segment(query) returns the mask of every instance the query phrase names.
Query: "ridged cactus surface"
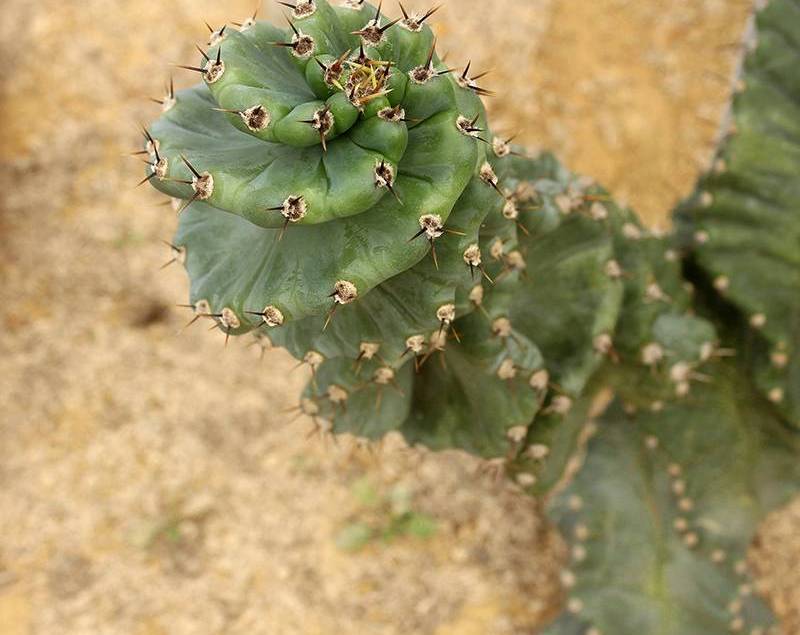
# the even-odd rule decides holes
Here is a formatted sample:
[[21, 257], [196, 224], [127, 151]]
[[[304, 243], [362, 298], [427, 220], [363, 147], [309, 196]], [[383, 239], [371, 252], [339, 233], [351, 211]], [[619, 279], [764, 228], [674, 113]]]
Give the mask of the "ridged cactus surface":
[[756, 24], [746, 44], [750, 50], [735, 86], [731, 118], [712, 170], [701, 179], [696, 193], [679, 212], [685, 243], [691, 248], [697, 263], [717, 291], [740, 311], [753, 333], [748, 348], [752, 348], [756, 380], [764, 393], [796, 427], [800, 427], [800, 176], [800, 5], [792, 0], [775, 0], [755, 15]]
[[[486, 147], [477, 139], [486, 124], [481, 104], [467, 80], [460, 83], [437, 61], [431, 29], [410, 19], [391, 25], [366, 3], [348, 3], [338, 8], [322, 0], [297, 3], [285, 29], [255, 21], [217, 33], [196, 66], [204, 82], [165, 101], [165, 114], [150, 127], [154, 186], [183, 202], [184, 212], [175, 245], [186, 250], [186, 264], [192, 278], [192, 302], [211, 311], [230, 334], [297, 323], [311, 317], [318, 332], [335, 307], [351, 304], [385, 281], [412, 268], [430, 251], [429, 236], [445, 240], [442, 235], [458, 200], [477, 172]], [[436, 307], [428, 314], [409, 298], [387, 293], [346, 320], [351, 328], [335, 328], [344, 318], [337, 314], [333, 331], [348, 331], [342, 342], [331, 336], [331, 356], [347, 352], [357, 336], [367, 339], [403, 331], [419, 321], [436, 324]], [[465, 209], [458, 219], [473, 236], [478, 222]], [[454, 282], [448, 281], [451, 293], [440, 294], [452, 304]], [[413, 240], [422, 224], [426, 223], [426, 236]], [[442, 271], [432, 282], [434, 288], [446, 274]]]
[[[711, 172], [703, 177], [696, 195], [678, 210], [681, 243], [689, 255], [688, 269], [704, 298], [691, 304], [718, 321], [724, 342], [703, 365], [682, 363], [669, 369], [670, 380], [691, 379], [691, 396], [678, 400], [662, 398], [669, 381], [622, 363], [602, 374], [604, 383], [618, 396], [606, 413], [584, 425], [573, 421], [572, 438], [589, 443], [574, 454], [572, 461], [585, 460], [575, 480], [553, 500], [552, 512], [571, 544], [571, 561], [562, 578], [570, 594], [565, 611], [547, 635], [588, 635], [640, 633], [718, 635], [741, 632], [756, 635], [777, 632], [773, 616], [761, 600], [747, 570], [746, 555], [757, 525], [769, 511], [788, 502], [800, 486], [800, 436], [790, 427], [799, 423], [797, 407], [800, 384], [797, 349], [800, 338], [800, 193], [797, 182], [800, 171], [800, 94], [796, 71], [800, 56], [800, 5], [793, 1], [775, 0], [757, 13], [732, 108], [731, 123]], [[680, 347], [696, 347], [693, 337], [703, 331], [697, 316], [658, 316], [653, 326]], [[631, 304], [623, 312], [623, 321], [637, 313]], [[694, 329], [679, 325], [677, 321], [697, 320]]]
[[[788, 501], [800, 483], [800, 440], [763, 407], [762, 399], [750, 389], [745, 375], [728, 362], [718, 362], [709, 369], [708, 381], [698, 386], [692, 399], [654, 409], [620, 398], [594, 423], [585, 465], [569, 488], [556, 500], [552, 513], [571, 542], [570, 562], [562, 577], [569, 594], [565, 615], [547, 631], [548, 635], [629, 634], [722, 635], [733, 633], [767, 633], [774, 620], [758, 595], [746, 565], [746, 553], [758, 522], [771, 509]], [[636, 392], [620, 390], [635, 400]]]

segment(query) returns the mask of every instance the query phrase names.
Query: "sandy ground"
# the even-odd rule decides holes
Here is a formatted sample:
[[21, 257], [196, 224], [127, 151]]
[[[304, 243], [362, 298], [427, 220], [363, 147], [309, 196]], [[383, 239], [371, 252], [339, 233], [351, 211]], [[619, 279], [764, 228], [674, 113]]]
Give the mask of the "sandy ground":
[[[159, 94], [169, 63], [190, 60], [192, 43], [204, 37], [203, 19], [214, 25], [252, 13], [253, 3], [176, 0], [170, 3], [6, 0], [0, 19], [0, 52], [6, 63], [0, 93], [0, 390], [0, 635], [364, 634], [491, 635], [532, 633], [559, 608], [558, 574], [563, 548], [533, 503], [483, 475], [475, 461], [457, 454], [428, 455], [411, 452], [395, 441], [371, 452], [312, 436], [313, 426], [289, 412], [306, 378], [284, 353], [224, 344], [200, 325], [176, 335], [188, 318], [174, 305], [186, 299], [186, 280], [178, 267], [159, 272], [176, 219], [152, 191], [132, 189], [142, 170], [123, 154], [138, 144], [135, 125], [156, 115], [144, 97]], [[539, 0], [486, 2], [457, 0], [440, 11], [437, 29], [453, 63], [471, 56], [474, 68], [494, 70], [487, 83], [500, 94], [489, 103], [498, 127], [533, 146], [552, 147], [577, 169], [596, 175], [641, 209], [652, 224], [662, 224], [672, 203], [691, 188], [698, 166], [707, 161], [725, 98], [726, 84], [747, 4], [725, 0]], [[798, 561], [800, 517], [795, 506], [769, 522], [755, 560], [776, 606], [787, 619], [787, 633], [800, 633]], [[178, 75], [181, 86], [195, 78]]]

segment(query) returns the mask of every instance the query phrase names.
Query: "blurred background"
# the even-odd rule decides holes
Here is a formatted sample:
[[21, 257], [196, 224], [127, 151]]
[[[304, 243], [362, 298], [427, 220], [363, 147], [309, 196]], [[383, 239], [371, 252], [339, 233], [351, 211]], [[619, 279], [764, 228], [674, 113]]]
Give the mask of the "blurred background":
[[[248, 348], [243, 340], [223, 347], [223, 336], [198, 325], [178, 333], [191, 316], [175, 306], [187, 300], [187, 281], [179, 266], [165, 268], [176, 215], [152, 189], [135, 187], [143, 167], [124, 155], [141, 147], [137, 124], [155, 118], [171, 63], [194, 62], [193, 44], [208, 38], [204, 20], [215, 27], [253, 14], [255, 1], [4, 0], [0, 20], [0, 348], [0, 635], [364, 634], [532, 635], [560, 609], [559, 575], [564, 549], [534, 503], [486, 476], [475, 461], [459, 454], [430, 455], [406, 449], [395, 439], [371, 450], [314, 436], [311, 424], [291, 411], [306, 378], [285, 353]], [[492, 72], [484, 83], [498, 94], [487, 101], [496, 129], [534, 148], [551, 148], [574, 169], [597, 177], [641, 212], [652, 226], [667, 227], [670, 207], [686, 193], [711, 155], [750, 2], [743, 0], [452, 0], [436, 15], [435, 28], [450, 62]], [[800, 509], [799, 503], [768, 520], [752, 557], [763, 588], [793, 634], [800, 633]], [[196, 81], [189, 72], [174, 73], [179, 88]], [[265, 1], [260, 15], [275, 18], [280, 13]]]

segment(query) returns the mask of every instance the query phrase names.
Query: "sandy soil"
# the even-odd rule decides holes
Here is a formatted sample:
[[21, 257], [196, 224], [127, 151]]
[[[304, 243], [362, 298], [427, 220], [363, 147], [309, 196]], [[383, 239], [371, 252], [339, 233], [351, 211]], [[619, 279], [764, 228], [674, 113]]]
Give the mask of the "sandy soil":
[[[170, 63], [191, 59], [191, 44], [204, 38], [204, 19], [215, 25], [253, 12], [250, 1], [174, 0], [170, 3], [6, 0], [0, 19], [0, 54], [10, 63], [0, 89], [0, 377], [0, 511], [0, 635], [335, 634], [499, 635], [533, 633], [559, 606], [558, 574], [563, 548], [533, 503], [482, 474], [476, 462], [459, 454], [429, 455], [407, 451], [395, 440], [372, 452], [308, 435], [314, 427], [289, 412], [305, 379], [284, 353], [230, 345], [198, 326], [176, 335], [188, 317], [173, 306], [186, 298], [186, 280], [178, 267], [159, 272], [176, 219], [152, 191], [132, 189], [141, 169], [123, 154], [138, 144], [135, 125], [156, 115], [144, 97], [159, 94]], [[639, 207], [652, 223], [663, 223], [671, 204], [691, 187], [698, 165], [707, 160], [726, 93], [725, 84], [746, 10], [744, 1], [504, 0], [493, 3], [459, 0], [441, 10], [437, 26], [452, 61], [468, 41], [475, 68], [494, 68], [488, 84], [500, 94], [489, 103], [499, 127], [529, 144], [554, 148], [579, 170], [595, 174]], [[777, 607], [790, 621], [787, 632], [800, 633], [798, 579], [787, 574], [786, 542], [797, 542], [800, 524], [796, 510], [777, 515], [767, 528], [757, 560]]]

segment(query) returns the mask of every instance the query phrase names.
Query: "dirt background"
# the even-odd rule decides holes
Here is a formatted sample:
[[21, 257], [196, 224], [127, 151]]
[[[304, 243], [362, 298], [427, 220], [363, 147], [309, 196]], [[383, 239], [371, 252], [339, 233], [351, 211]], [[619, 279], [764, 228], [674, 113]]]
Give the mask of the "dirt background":
[[[215, 25], [252, 13], [250, 1], [175, 0], [169, 3], [97, 0], [5, 0], [0, 20], [0, 55], [4, 61], [0, 97], [0, 484], [0, 635], [372, 634], [476, 635], [531, 634], [559, 608], [558, 576], [563, 547], [532, 502], [482, 474], [476, 462], [459, 454], [431, 455], [408, 451], [396, 439], [372, 451], [311, 436], [311, 423], [289, 412], [306, 378], [284, 353], [224, 344], [200, 325], [176, 335], [188, 318], [174, 304], [185, 301], [188, 283], [179, 268], [158, 269], [170, 256], [163, 244], [175, 227], [174, 215], [153, 191], [132, 188], [142, 169], [122, 154], [138, 147], [136, 124], [154, 117], [158, 109], [145, 98], [159, 95], [171, 63], [192, 60], [192, 43], [205, 38], [204, 19]], [[494, 69], [486, 83], [499, 94], [489, 102], [497, 128], [535, 147], [552, 147], [576, 169], [596, 176], [641, 210], [651, 224], [663, 225], [671, 205], [690, 189], [698, 169], [707, 162], [727, 94], [727, 83], [749, 2], [727, 0], [495, 0], [452, 0], [437, 16], [436, 27], [453, 63], [471, 57], [474, 69]], [[789, 633], [800, 634], [800, 504], [768, 522], [755, 562]], [[179, 86], [195, 81], [187, 74], [176, 75]]]

